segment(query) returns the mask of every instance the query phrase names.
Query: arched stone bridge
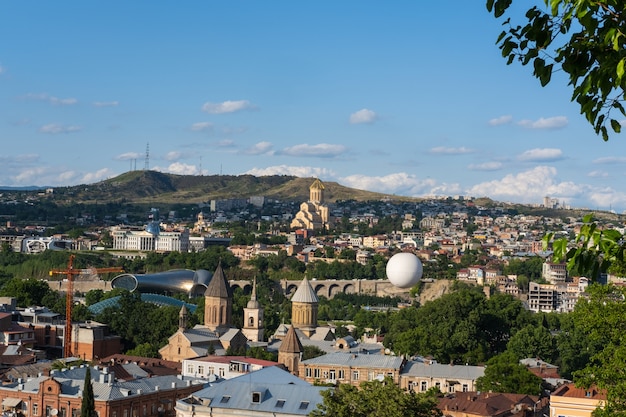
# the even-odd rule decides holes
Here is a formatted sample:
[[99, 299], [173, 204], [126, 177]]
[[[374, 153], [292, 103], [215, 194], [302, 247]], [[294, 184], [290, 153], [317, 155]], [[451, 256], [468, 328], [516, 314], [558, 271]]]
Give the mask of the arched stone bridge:
[[[395, 296], [408, 297], [408, 289], [403, 289], [395, 287], [388, 280], [310, 280], [309, 282], [318, 296], [323, 296], [327, 298], [332, 298], [339, 293], [354, 293], [381, 296]], [[295, 293], [302, 281], [281, 280], [280, 284], [284, 294], [288, 297]], [[244, 293], [250, 293], [252, 289], [252, 285], [250, 281], [246, 280], [230, 280], [231, 289], [239, 288], [243, 289]]]

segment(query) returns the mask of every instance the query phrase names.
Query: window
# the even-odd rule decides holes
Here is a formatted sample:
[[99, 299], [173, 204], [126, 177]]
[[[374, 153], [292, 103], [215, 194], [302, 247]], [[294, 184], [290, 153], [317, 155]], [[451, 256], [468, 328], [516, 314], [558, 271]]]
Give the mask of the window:
[[220, 403], [224, 404], [229, 402], [229, 401], [231, 397], [229, 396], [223, 396], [220, 401]]
[[203, 375], [204, 373], [204, 367], [203, 365], [199, 365], [198, 368], [198, 373], [199, 375]]
[[328, 378], [328, 371], [324, 370], [322, 374], [323, 378], [326, 378], [324, 379]]
[[305, 377], [311, 377], [312, 374], [311, 369], [312, 368], [305, 368]]
[[428, 385], [427, 381], [421, 381], [421, 386], [420, 390], [423, 391], [427, 391], [428, 387]]
[[38, 404], [33, 404], [33, 415], [37, 416], [38, 414], [39, 416], [38, 405]]
[[142, 416], [145, 417], [147, 416], [147, 406], [145, 403], [142, 407]]
[[452, 385], [449, 385], [448, 390], [449, 393], [454, 393], [455, 391], [454, 385], [450, 384]]
[[189, 374], [193, 374], [194, 372], [194, 366], [192, 364], [188, 364], [187, 367], [187, 373]]
[[462, 387], [462, 391], [464, 392], [468, 392], [468, 384], [463, 384]]
[[259, 392], [253, 392], [252, 395], [252, 402], [255, 403], [260, 403], [261, 401], [261, 393]]
[[280, 399], [278, 400], [277, 401], [275, 407], [278, 408], [283, 408], [284, 404], [285, 404], [285, 400]]
[[220, 377], [224, 377], [225, 373], [225, 368], [219, 368], [219, 375]]
[[309, 404], [309, 402], [307, 401], [302, 401], [300, 404], [299, 408], [300, 410], [304, 410], [308, 408]]
[[353, 371], [352, 375], [352, 379], [355, 380], [359, 380], [359, 371]]
[[345, 372], [342, 368], [341, 370], [339, 370], [338, 374], [338, 378], [340, 379], [344, 379], [345, 377]]
[[320, 370], [316, 368], [315, 370], [314, 368], [314, 376], [315, 378], [319, 378], [320, 376]]
[[213, 375], [215, 373], [214, 368], [215, 367], [209, 367], [209, 375]]
[[123, 413], [123, 417], [128, 417], [128, 409], [124, 409]]
[[441, 391], [441, 384], [440, 382], [436, 382], [435, 385], [435, 386], [437, 389], [437, 390]]
[[329, 379], [334, 380], [336, 379], [336, 371], [334, 369], [329, 371]]

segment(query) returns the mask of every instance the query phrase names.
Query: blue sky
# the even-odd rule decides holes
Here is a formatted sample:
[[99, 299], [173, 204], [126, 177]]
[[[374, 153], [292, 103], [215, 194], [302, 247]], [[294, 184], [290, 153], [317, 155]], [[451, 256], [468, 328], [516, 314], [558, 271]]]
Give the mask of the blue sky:
[[394, 1], [282, 1], [260, 2], [220, 1], [154, 2], [4, 2], [0, 4], [0, 134], [0, 186], [48, 185], [53, 186], [93, 183], [145, 165], [146, 146], [149, 142], [149, 169], [180, 174], [282, 174], [317, 177], [351, 187], [408, 196], [462, 195], [525, 203], [540, 203], [546, 195], [579, 208], [626, 210], [626, 146], [620, 134], [603, 143], [569, 100], [572, 93], [558, 73], [549, 87], [541, 88], [528, 67], [506, 64], [494, 42], [502, 28], [479, 1], [453, 1], [445, 11], [437, 2]]

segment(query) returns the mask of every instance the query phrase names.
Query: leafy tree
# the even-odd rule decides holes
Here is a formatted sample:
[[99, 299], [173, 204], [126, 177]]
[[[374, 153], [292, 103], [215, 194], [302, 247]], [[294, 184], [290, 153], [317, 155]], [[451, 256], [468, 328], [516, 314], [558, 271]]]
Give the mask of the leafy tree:
[[[523, 65], [533, 64], [533, 74], [544, 87], [550, 82], [553, 72], [561, 70], [566, 74], [573, 91], [571, 99], [579, 104], [581, 112], [605, 141], [609, 138], [607, 123], [618, 134], [621, 129], [620, 122], [610, 113], [615, 110], [626, 116], [622, 103], [624, 98], [626, 58], [626, 38], [623, 33], [626, 22], [626, 3], [619, 1], [545, 0], [547, 12], [534, 5], [525, 14], [526, 22], [522, 25], [513, 24], [510, 17], [504, 21], [505, 29], [499, 36], [497, 42], [509, 65], [516, 60]], [[497, 18], [503, 17], [513, 2], [512, 0], [487, 0], [487, 8]]]
[[601, 272], [606, 272], [613, 263], [622, 264], [626, 263], [626, 241], [623, 235], [618, 230], [601, 228], [594, 220], [593, 213], [583, 217], [583, 224], [575, 240], [575, 246], [570, 248], [567, 238], [554, 239], [554, 235], [550, 232], [544, 236], [543, 243], [545, 248], [552, 246], [554, 252], [553, 259], [556, 263], [562, 260], [567, 260], [567, 268], [570, 274], [589, 277], [592, 281], [596, 280]]
[[304, 346], [303, 347], [303, 351], [301, 360], [306, 360], [325, 355], [327, 353], [318, 347], [313, 345], [306, 345]]
[[36, 306], [44, 305], [43, 301], [46, 296], [55, 294], [50, 288], [47, 282], [35, 279], [26, 279], [14, 278], [4, 284], [4, 286], [0, 289], [0, 296], [6, 296], [16, 298], [17, 305], [21, 307]]
[[546, 327], [529, 324], [513, 335], [510, 339], [507, 345], [507, 350], [513, 352], [518, 359], [531, 358], [540, 358], [551, 363], [555, 361], [558, 357], [558, 353], [555, 339]]
[[86, 367], [85, 378], [83, 388], [83, 395], [81, 405], [81, 409], [80, 413], [81, 417], [98, 417], [95, 409], [95, 403], [92, 383], [91, 378], [91, 374], [90, 367]]
[[425, 393], [405, 392], [395, 384], [391, 378], [387, 377], [384, 381], [373, 381], [363, 382], [359, 388], [348, 384], [341, 384], [336, 388], [322, 392], [323, 402], [309, 414], [314, 417], [330, 416], [337, 417], [403, 417], [407, 416], [424, 417], [438, 417], [442, 415], [441, 411], [437, 408], [437, 398], [434, 391]]
[[506, 352], [490, 359], [486, 365], [484, 376], [479, 377], [476, 381], [476, 386], [479, 391], [490, 391], [502, 393], [514, 393], [532, 395], [539, 395], [542, 391], [542, 379], [531, 373], [524, 365], [520, 364], [516, 356], [511, 352]]

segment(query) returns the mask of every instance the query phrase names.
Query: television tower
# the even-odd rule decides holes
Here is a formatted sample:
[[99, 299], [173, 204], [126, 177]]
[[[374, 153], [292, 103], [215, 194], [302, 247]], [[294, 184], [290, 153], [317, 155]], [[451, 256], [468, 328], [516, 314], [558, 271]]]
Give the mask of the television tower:
[[149, 170], [149, 141], [146, 146], [145, 161], [144, 170], [147, 171]]

